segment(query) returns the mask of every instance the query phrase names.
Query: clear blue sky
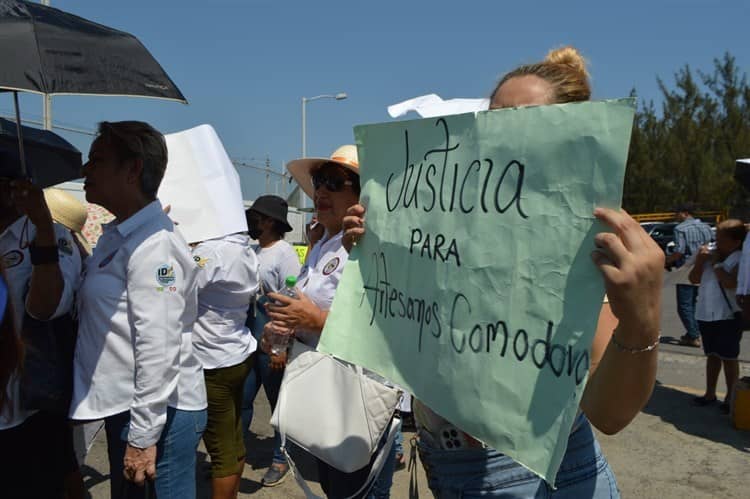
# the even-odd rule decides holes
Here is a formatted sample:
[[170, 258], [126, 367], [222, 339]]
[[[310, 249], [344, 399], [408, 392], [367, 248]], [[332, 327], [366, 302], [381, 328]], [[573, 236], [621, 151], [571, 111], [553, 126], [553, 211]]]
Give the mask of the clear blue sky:
[[[112, 97], [56, 97], [53, 101], [54, 121], [92, 130], [100, 120], [138, 119], [148, 121], [167, 134], [207, 122], [215, 127], [231, 157], [259, 164], [269, 155], [275, 170], [301, 153], [301, 97], [346, 91], [347, 101], [320, 100], [307, 105], [307, 151], [310, 156], [327, 156], [340, 144], [353, 142], [353, 125], [388, 120], [387, 105], [432, 91], [446, 98], [487, 96], [499, 76], [516, 65], [541, 59], [549, 49], [566, 43], [578, 47], [590, 61], [595, 98], [623, 97], [635, 86], [641, 98], [659, 100], [656, 75], [671, 83], [673, 73], [686, 63], [697, 69], [710, 70], [714, 58], [729, 50], [745, 72], [750, 66], [750, 5], [745, 0], [632, 0], [628, 2], [585, 1], [423, 0], [378, 1], [194, 0], [52, 0], [52, 6], [136, 35], [154, 55], [190, 101], [189, 106], [153, 100]], [[245, 196], [251, 198], [266, 187], [262, 176], [244, 175]], [[21, 100], [26, 117], [39, 119], [42, 99], [31, 95]], [[86, 153], [90, 139], [72, 134], [63, 134]], [[7, 96], [0, 100], [0, 112], [8, 113], [13, 103]]]

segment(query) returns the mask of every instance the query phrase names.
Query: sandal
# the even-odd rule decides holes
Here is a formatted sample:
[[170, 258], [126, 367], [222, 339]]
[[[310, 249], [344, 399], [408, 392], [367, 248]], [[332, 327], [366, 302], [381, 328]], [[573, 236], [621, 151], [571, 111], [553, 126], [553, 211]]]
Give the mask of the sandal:
[[406, 459], [404, 453], [400, 452], [396, 454], [396, 460], [395, 469], [397, 470], [401, 470], [405, 468], [406, 466]]
[[714, 404], [718, 401], [716, 398], [709, 399], [704, 396], [699, 396], [701, 397], [694, 397], [692, 400], [693, 405], [697, 406], [702, 407]]

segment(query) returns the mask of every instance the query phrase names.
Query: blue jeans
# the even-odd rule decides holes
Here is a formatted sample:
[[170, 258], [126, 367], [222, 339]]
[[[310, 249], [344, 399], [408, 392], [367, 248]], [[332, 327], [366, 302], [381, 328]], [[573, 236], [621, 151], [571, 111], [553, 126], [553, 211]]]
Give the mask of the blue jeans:
[[[258, 350], [253, 368], [248, 375], [245, 381], [241, 414], [243, 429], [247, 441], [253, 414], [253, 404], [259, 390], [262, 385], [273, 411], [277, 402], [284, 371], [272, 370], [270, 366], [270, 356]], [[281, 442], [279, 433], [274, 429], [274, 440], [273, 463], [280, 464], [286, 464], [286, 459], [281, 450]], [[251, 328], [252, 331], [259, 343], [262, 332], [262, 328]]]
[[554, 490], [545, 481], [507, 456], [491, 449], [442, 450], [428, 446], [424, 438], [420, 438], [419, 447], [420, 457], [427, 475], [429, 486], [436, 499], [509, 498], [597, 499], [620, 497], [615, 478], [601, 450], [588, 421], [581, 415], [582, 420], [575, 421], [578, 427], [569, 437], [568, 446], [555, 482], [558, 489]]
[[[329, 499], [338, 499], [351, 496], [362, 487], [370, 473], [371, 469], [370, 465], [351, 473], [341, 471], [316, 458], [318, 466], [318, 474], [321, 487]], [[396, 447], [394, 443], [391, 448], [382, 468], [366, 495], [358, 495], [357, 499], [363, 498], [370, 499], [389, 499], [395, 470], [396, 454]], [[378, 451], [383, 447], [386, 441], [387, 432], [379, 444]]]
[[[194, 499], [196, 495], [196, 487], [195, 472], [197, 447], [206, 426], [207, 418], [207, 411], [184, 411], [169, 407], [167, 411], [167, 421], [157, 445], [156, 481], [151, 485], [159, 499]], [[138, 499], [144, 497], [145, 489], [125, 482], [123, 475], [123, 461], [127, 444], [127, 439], [130, 416], [129, 411], [105, 418], [105, 423], [110, 469], [111, 499]]]
[[396, 437], [392, 446], [389, 454], [385, 462], [382, 470], [376, 479], [367, 499], [389, 499], [396, 465], [396, 457], [399, 452], [403, 453], [403, 435], [401, 431], [401, 424], [399, 421], [399, 426]]
[[676, 284], [676, 294], [678, 314], [686, 330], [686, 334], [691, 338], [698, 339], [700, 336], [698, 325], [695, 316], [695, 309], [698, 293], [698, 287], [690, 285]]

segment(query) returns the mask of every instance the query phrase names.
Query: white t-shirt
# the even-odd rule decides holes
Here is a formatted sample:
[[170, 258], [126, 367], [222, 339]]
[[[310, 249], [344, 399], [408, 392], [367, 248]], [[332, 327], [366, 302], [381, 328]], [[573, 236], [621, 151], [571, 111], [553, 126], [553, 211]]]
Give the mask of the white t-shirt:
[[198, 268], [187, 244], [158, 201], [154, 201], [124, 221], [107, 224], [94, 252], [86, 261], [86, 271], [79, 295], [79, 329], [74, 362], [74, 388], [70, 414], [73, 419], [94, 420], [130, 410], [128, 442], [135, 447], [146, 448], [158, 442], [167, 419], [167, 406], [183, 410], [201, 410], [207, 407], [204, 378], [201, 365], [193, 351], [192, 336], [198, 305], [196, 280]]
[[[25, 216], [18, 219], [0, 234], [0, 253], [7, 280], [9, 295], [17, 330], [20, 329], [25, 310], [24, 300], [33, 270], [27, 244], [35, 238], [36, 228]], [[58, 306], [52, 317], [56, 318], [68, 312], [73, 305], [75, 292], [80, 284], [81, 264], [80, 255], [69, 231], [61, 225], [54, 224], [55, 234], [58, 246], [59, 264], [64, 279], [64, 289]], [[23, 411], [20, 406], [18, 377], [12, 376], [7, 386], [0, 388], [8, 391], [8, 402], [0, 414], [0, 430], [11, 428], [24, 422], [34, 411]]]
[[193, 257], [199, 268], [198, 275], [198, 300], [199, 312], [193, 331], [193, 343], [195, 354], [205, 369], [215, 369], [237, 365], [249, 357], [257, 349], [257, 343], [250, 330], [245, 326], [248, 310], [248, 305], [258, 289], [259, 264], [255, 254], [249, 246], [249, 237], [244, 234], [234, 234], [202, 242], [192, 249]]
[[258, 245], [253, 245], [253, 249], [258, 257], [260, 268], [261, 293], [266, 294], [270, 292], [276, 293], [284, 287], [286, 277], [291, 276], [299, 276], [301, 268], [298, 256], [292, 245], [283, 240], [279, 240], [269, 247], [262, 248]]
[[[724, 288], [726, 299], [722, 293], [722, 289], [710, 262], [706, 262], [702, 273], [695, 313], [696, 320], [709, 322], [714, 321], [733, 319], [733, 313], [741, 310], [736, 303], [736, 289], [728, 289]], [[719, 265], [727, 272], [732, 272], [739, 264], [741, 253], [738, 249], [730, 255]]]
[[[333, 299], [345, 265], [348, 258], [348, 253], [342, 245], [343, 230], [330, 238], [327, 234], [312, 248], [298, 278], [298, 288], [317, 306], [324, 311], [330, 310]], [[321, 334], [297, 330], [294, 335], [305, 344], [316, 347]]]

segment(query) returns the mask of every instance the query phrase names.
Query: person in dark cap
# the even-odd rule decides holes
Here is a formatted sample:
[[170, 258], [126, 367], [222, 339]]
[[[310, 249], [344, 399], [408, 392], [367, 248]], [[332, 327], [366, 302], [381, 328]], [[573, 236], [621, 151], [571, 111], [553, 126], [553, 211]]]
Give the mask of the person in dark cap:
[[[269, 320], [262, 304], [268, 300], [265, 296], [268, 292], [277, 292], [284, 287], [286, 277], [299, 275], [301, 265], [296, 252], [290, 244], [283, 240], [284, 234], [292, 230], [287, 220], [288, 208], [287, 202], [279, 196], [266, 195], [258, 198], [246, 212], [249, 236], [259, 242], [253, 246], [260, 262], [260, 289], [259, 294], [249, 314], [248, 325], [259, 342], [265, 323]], [[286, 362], [286, 354], [269, 355], [259, 350], [254, 368], [250, 373], [245, 384], [242, 415], [244, 431], [248, 432], [253, 413], [253, 402], [262, 384], [273, 410], [276, 403]], [[273, 486], [280, 484], [286, 477], [289, 471], [289, 466], [280, 448], [280, 435], [275, 431], [274, 454], [272, 464], [262, 479], [262, 485]]]
[[[700, 247], [707, 244], [714, 238], [709, 226], [693, 216], [695, 208], [691, 202], [679, 206], [675, 209], [676, 217], [680, 222], [674, 229], [674, 235], [675, 247], [674, 252], [666, 257], [665, 264], [667, 268], [677, 266], [681, 263], [687, 268], [691, 267]], [[701, 347], [698, 324], [695, 318], [695, 309], [698, 292], [698, 286], [691, 284], [687, 277], [680, 279], [676, 285], [676, 293], [678, 314], [687, 332], [680, 339], [680, 344], [693, 347]]]

